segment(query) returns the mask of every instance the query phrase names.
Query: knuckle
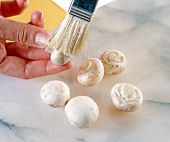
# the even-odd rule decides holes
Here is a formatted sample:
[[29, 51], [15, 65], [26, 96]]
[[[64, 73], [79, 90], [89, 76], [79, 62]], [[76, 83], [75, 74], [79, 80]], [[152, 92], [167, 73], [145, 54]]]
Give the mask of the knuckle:
[[17, 30], [16, 37], [17, 35], [18, 42], [23, 43], [27, 43], [28, 41], [28, 36], [27, 31], [28, 33], [27, 29], [27, 25], [20, 25]]

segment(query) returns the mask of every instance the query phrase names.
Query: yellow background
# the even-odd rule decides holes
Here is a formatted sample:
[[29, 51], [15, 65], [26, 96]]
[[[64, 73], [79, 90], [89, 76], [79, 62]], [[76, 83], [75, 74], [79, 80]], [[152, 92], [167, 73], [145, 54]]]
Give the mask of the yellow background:
[[30, 20], [31, 13], [36, 10], [41, 10], [43, 12], [45, 20], [45, 29], [48, 30], [49, 30], [56, 27], [61, 23], [65, 16], [66, 12], [51, 0], [31, 0], [29, 1], [29, 5], [28, 7], [21, 15], [12, 17], [10, 19], [22, 22], [29, 22]]

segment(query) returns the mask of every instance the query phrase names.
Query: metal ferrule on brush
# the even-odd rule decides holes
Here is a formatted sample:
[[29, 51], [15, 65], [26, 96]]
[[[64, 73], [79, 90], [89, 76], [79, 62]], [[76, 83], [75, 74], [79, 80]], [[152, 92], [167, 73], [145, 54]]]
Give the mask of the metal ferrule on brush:
[[71, 4], [68, 13], [69, 11], [69, 14], [84, 20], [90, 22], [92, 18], [93, 14], [97, 4], [98, 0], [73, 0]]

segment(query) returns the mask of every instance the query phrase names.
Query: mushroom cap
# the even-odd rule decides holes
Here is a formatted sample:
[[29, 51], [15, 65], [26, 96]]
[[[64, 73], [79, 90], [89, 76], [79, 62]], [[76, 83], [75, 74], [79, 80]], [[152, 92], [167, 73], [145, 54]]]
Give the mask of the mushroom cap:
[[129, 112], [138, 110], [141, 106], [143, 102], [143, 96], [141, 90], [135, 86], [131, 85], [132, 84], [123, 83], [119, 83], [119, 84], [114, 85], [111, 91], [111, 96], [113, 103], [116, 108], [120, 110]]
[[77, 77], [78, 82], [83, 85], [89, 87], [87, 86], [92, 86], [97, 84], [103, 79], [104, 73], [104, 67], [102, 63], [99, 59], [93, 58], [89, 58], [85, 60], [80, 66]]
[[70, 56], [65, 55], [59, 50], [55, 50], [53, 51], [55, 52], [51, 53], [51, 57], [49, 58], [51, 58], [51, 62], [56, 65], [63, 65], [67, 63], [71, 58]]
[[63, 82], [61, 81], [56, 80], [48, 82], [42, 87], [42, 88], [40, 92], [40, 96], [44, 103], [45, 103], [51, 107], [55, 108], [64, 106], [68, 101], [70, 98], [70, 90], [68, 86]]
[[119, 74], [124, 71], [126, 67], [127, 61], [124, 55], [124, 54], [119, 51], [113, 50], [107, 50], [109, 51], [105, 51], [100, 57], [100, 61], [101, 60], [104, 66], [104, 70], [106, 74], [113, 75]]
[[65, 113], [67, 118], [71, 125], [72, 125], [77, 128], [87, 128], [92, 126], [97, 120], [99, 116], [99, 108], [95, 101], [89, 97], [85, 96], [78, 96], [74, 98], [73, 98], [66, 104], [65, 109]]

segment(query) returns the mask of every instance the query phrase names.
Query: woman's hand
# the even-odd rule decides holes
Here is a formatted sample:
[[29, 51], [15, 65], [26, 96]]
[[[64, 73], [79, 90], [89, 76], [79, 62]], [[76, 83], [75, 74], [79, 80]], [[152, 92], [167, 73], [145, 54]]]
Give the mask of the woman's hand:
[[[44, 26], [44, 20], [42, 12], [38, 11], [32, 12], [31, 19], [29, 23], [22, 23], [10, 20], [4, 17], [14, 16], [15, 15], [21, 14], [24, 9], [28, 7], [28, 0], [16, 0], [12, 1], [1, 2], [0, 9], [0, 65], [0, 73], [10, 76], [13, 76], [26, 79], [38, 77], [42, 76], [55, 74], [68, 69], [72, 68], [73, 64], [72, 61], [68, 62], [65, 66], [57, 66], [51, 63], [50, 58], [50, 54], [44, 51], [44, 49], [47, 45], [50, 38], [50, 34], [46, 31], [42, 29]], [[15, 41], [7, 43], [6, 40]]]

